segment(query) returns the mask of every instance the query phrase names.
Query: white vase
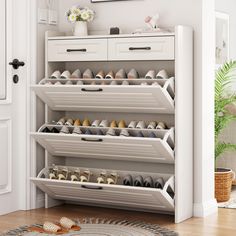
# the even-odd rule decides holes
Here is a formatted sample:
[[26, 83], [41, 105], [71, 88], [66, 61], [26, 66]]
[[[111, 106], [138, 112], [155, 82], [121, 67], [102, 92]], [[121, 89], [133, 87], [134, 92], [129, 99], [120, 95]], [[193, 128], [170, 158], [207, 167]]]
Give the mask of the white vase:
[[73, 34], [74, 32], [74, 36], [86, 36], [88, 35], [88, 31], [87, 22], [81, 21], [77, 21], [75, 24]]

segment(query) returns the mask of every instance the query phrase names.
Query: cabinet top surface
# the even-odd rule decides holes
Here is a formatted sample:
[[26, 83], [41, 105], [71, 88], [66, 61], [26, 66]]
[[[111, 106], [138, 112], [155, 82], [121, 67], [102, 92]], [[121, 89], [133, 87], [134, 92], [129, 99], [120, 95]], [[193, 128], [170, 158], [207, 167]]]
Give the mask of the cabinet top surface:
[[158, 32], [160, 33], [154, 32], [156, 33], [145, 33], [129, 34], [111, 35], [90, 35], [85, 37], [71, 36], [60, 36], [48, 37], [48, 40], [68, 40], [87, 39], [94, 39], [111, 38], [134, 38], [151, 37], [162, 37], [171, 36], [175, 36], [175, 33], [173, 32]]

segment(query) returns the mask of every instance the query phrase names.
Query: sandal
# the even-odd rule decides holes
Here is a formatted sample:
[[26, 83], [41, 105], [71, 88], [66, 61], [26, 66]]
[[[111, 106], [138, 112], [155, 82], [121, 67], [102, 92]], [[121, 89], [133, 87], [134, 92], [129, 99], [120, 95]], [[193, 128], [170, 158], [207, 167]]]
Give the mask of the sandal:
[[74, 171], [69, 173], [69, 178], [72, 182], [79, 181], [80, 171], [81, 170], [77, 169]]
[[75, 222], [68, 218], [64, 217], [63, 216], [60, 220], [60, 225], [64, 228], [68, 230], [78, 231], [82, 228], [78, 226]]
[[67, 180], [68, 174], [68, 169], [66, 168], [62, 168], [62, 169], [58, 171], [58, 180]]
[[114, 184], [112, 185], [117, 184], [118, 178], [118, 174], [116, 173], [111, 173], [107, 178], [106, 182], [108, 183], [106, 184]]
[[106, 180], [106, 174], [107, 176], [106, 172], [101, 172], [99, 177], [97, 179], [98, 184], [104, 184]]
[[79, 178], [79, 182], [89, 182], [91, 174], [92, 173], [88, 170], [87, 170], [83, 172]]

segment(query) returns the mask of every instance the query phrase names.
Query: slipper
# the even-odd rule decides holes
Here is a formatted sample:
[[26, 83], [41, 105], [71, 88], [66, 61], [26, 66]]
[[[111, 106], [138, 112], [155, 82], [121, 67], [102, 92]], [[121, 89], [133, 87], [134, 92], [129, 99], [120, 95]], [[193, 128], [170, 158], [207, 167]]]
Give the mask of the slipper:
[[113, 128], [109, 128], [106, 134], [108, 136], [116, 136], [116, 133], [114, 129]]
[[47, 127], [45, 128], [40, 132], [45, 133], [51, 133], [51, 130]]
[[122, 129], [120, 133], [120, 136], [127, 137], [131, 136], [130, 135], [129, 133], [126, 129]]
[[81, 126], [81, 122], [80, 119], [76, 119], [78, 120], [75, 120], [74, 125], [75, 126]]
[[139, 187], [143, 187], [143, 181], [144, 183], [143, 178], [140, 174], [140, 176], [137, 176], [134, 181], [134, 186]]
[[99, 71], [95, 77], [95, 79], [104, 79], [105, 75], [104, 71], [102, 70], [100, 71]]
[[128, 76], [127, 74], [128, 79], [138, 79], [139, 78], [139, 74], [138, 73], [135, 69], [131, 69], [128, 74]]
[[69, 79], [71, 77], [71, 73], [67, 70], [62, 73], [60, 78], [63, 79]]
[[102, 120], [99, 126], [99, 127], [106, 128], [104, 127], [109, 127], [109, 123], [108, 120]]
[[157, 126], [156, 125], [156, 129], [157, 129], [161, 130], [166, 129], [166, 124], [163, 122], [159, 122]]
[[79, 178], [79, 182], [89, 182], [91, 174], [92, 173], [88, 170], [87, 170], [83, 172]]
[[99, 177], [97, 179], [97, 183], [100, 184], [104, 184], [106, 180], [106, 174], [107, 176], [106, 172], [101, 172]]
[[42, 233], [54, 234], [59, 235], [68, 233], [68, 230], [64, 229], [63, 229], [59, 226], [53, 223], [49, 222], [45, 222], [42, 227], [32, 226], [34, 227], [30, 227], [29, 226], [28, 231]]
[[118, 174], [116, 173], [111, 173], [107, 178], [106, 182], [108, 183], [106, 184], [111, 184], [109, 185], [114, 184], [112, 185], [117, 184], [118, 178]]
[[82, 126], [91, 126], [90, 121], [87, 119], [86, 118], [83, 122]]
[[160, 177], [161, 178], [156, 179], [154, 182], [154, 188], [161, 189], [163, 189], [164, 185], [164, 179]]
[[69, 174], [69, 180], [73, 181], [71, 182], [79, 181], [80, 171], [81, 170], [77, 169], [76, 170], [70, 173]]
[[64, 117], [60, 119], [57, 123], [57, 125], [64, 125], [66, 123], [67, 119], [68, 118]]
[[137, 121], [131, 121], [129, 125], [127, 125], [129, 126], [127, 127], [132, 129], [136, 128], [137, 124]]
[[116, 79], [126, 79], [127, 77], [127, 75], [124, 69], [121, 69], [116, 73], [115, 78]]
[[151, 122], [150, 123], [147, 128], [148, 129], [155, 129], [157, 125], [157, 122], [153, 121]]
[[63, 126], [60, 132], [60, 134], [70, 134], [70, 132], [67, 126]]
[[59, 130], [58, 129], [54, 127], [51, 131], [51, 133], [59, 133]]
[[75, 222], [68, 218], [64, 217], [63, 216], [60, 220], [60, 225], [64, 228], [68, 230], [78, 231], [81, 230], [81, 226], [80, 228]]
[[111, 71], [105, 76], [105, 79], [114, 79], [115, 77], [114, 73], [115, 72]]
[[57, 71], [52, 72], [54, 73], [49, 77], [52, 79], [60, 79], [61, 75], [61, 73], [58, 69]]
[[71, 78], [76, 79], [74, 78], [79, 79], [83, 76], [82, 75], [80, 69], [75, 70], [72, 74], [71, 77]]
[[101, 120], [94, 120], [92, 124], [92, 127], [99, 127], [100, 121]]
[[161, 72], [160, 70], [156, 76], [156, 79], [168, 79], [169, 78], [168, 74], [166, 70], [161, 70]]
[[150, 176], [144, 179], [144, 187], [153, 188], [154, 186], [154, 184], [153, 180], [151, 176]]
[[123, 185], [128, 186], [133, 186], [133, 179], [131, 175], [128, 175], [124, 177], [123, 181]]
[[136, 127], [138, 129], [146, 129], [146, 125], [144, 121], [139, 121]]
[[65, 125], [69, 126], [73, 126], [74, 122], [74, 120], [70, 118], [66, 121]]
[[67, 168], [63, 168], [59, 170], [58, 173], [58, 180], [67, 180], [68, 174], [68, 169]]
[[111, 128], [117, 128], [117, 122], [114, 120], [113, 120], [110, 125]]
[[90, 79], [94, 78], [94, 76], [93, 72], [89, 69], [87, 69], [83, 74], [83, 79]]
[[53, 180], [57, 179], [57, 174], [55, 170], [53, 169], [55, 168], [49, 168], [49, 179]]
[[126, 128], [126, 124], [124, 120], [121, 120], [118, 125], [119, 128]]
[[157, 73], [153, 70], [150, 70], [150, 72], [149, 70], [145, 76], [145, 79], [154, 79], [155, 77], [155, 73]]

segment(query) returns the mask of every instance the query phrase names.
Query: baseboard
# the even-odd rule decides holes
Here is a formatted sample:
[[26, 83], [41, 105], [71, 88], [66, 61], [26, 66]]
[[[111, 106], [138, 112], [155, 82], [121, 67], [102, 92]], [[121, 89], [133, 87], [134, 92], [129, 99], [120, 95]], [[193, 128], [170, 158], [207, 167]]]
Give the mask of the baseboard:
[[218, 212], [218, 206], [216, 200], [217, 199], [213, 199], [207, 202], [201, 203], [195, 203], [194, 206], [194, 217], [205, 217], [207, 216]]

